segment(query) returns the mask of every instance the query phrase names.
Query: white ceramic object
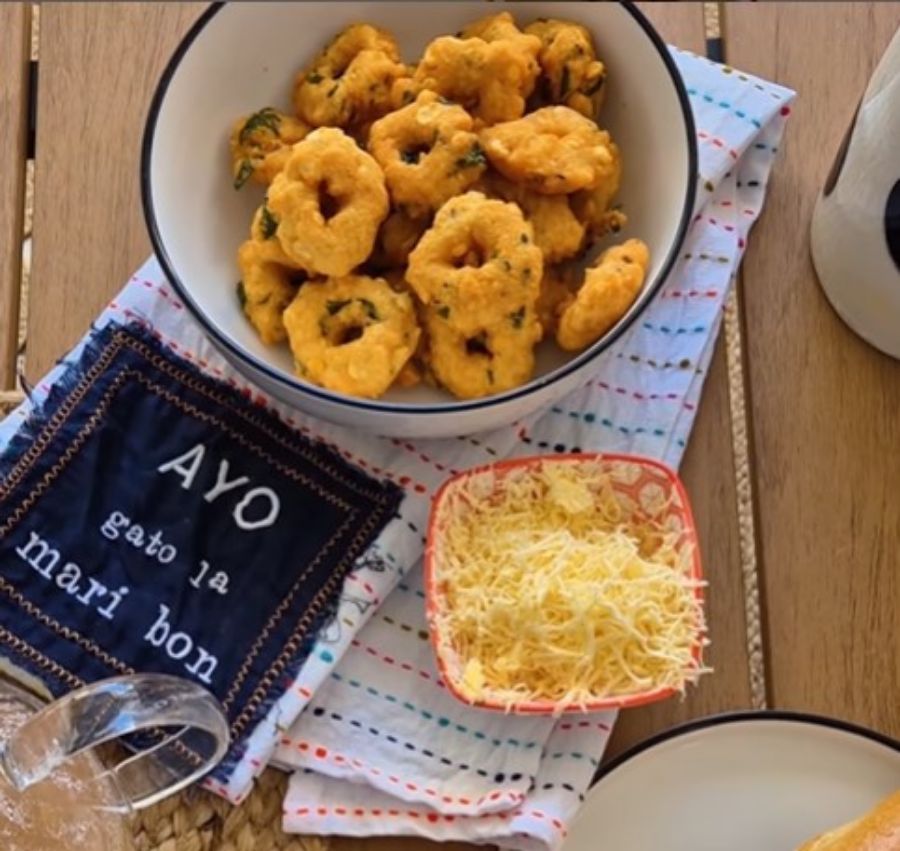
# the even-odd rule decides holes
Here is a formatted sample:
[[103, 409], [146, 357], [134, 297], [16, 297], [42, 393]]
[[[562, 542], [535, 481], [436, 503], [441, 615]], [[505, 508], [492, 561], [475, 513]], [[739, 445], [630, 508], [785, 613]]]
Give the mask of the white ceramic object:
[[900, 359], [900, 33], [899, 29], [870, 80], [813, 214], [811, 234], [811, 250], [815, 267], [824, 292], [840, 317], [860, 336], [887, 354]]
[[156, 252], [170, 280], [227, 358], [265, 391], [310, 414], [382, 434], [425, 437], [460, 435], [503, 425], [557, 400], [586, 381], [591, 361], [627, 327], [647, 303], [674, 262], [693, 210], [697, 153], [689, 104], [677, 71], [662, 41], [634, 7], [617, 3], [513, 2], [503, 4], [523, 24], [541, 16], [569, 18], [589, 26], [609, 72], [609, 88], [601, 119], [623, 150], [623, 186], [619, 197], [630, 219], [620, 238], [639, 236], [649, 244], [652, 262], [645, 287], [632, 309], [602, 340], [576, 357], [565, 356], [549, 343], [539, 349], [535, 379], [527, 385], [483, 400], [457, 401], [442, 391], [426, 387], [392, 392], [380, 400], [362, 400], [318, 388], [294, 376], [288, 348], [263, 346], [240, 310], [235, 296], [237, 247], [247, 237], [250, 219], [264, 194], [250, 182], [238, 193], [231, 186], [227, 138], [233, 119], [268, 104], [288, 110], [293, 76], [339, 29], [355, 21], [368, 21], [393, 31], [407, 60], [415, 58], [433, 36], [454, 32], [478, 17], [499, 11], [497, 5], [481, 2], [360, 2], [302, 3], [235, 3], [214, 6], [203, 15], [178, 48], [159, 83], [145, 128], [141, 178], [145, 215]]
[[562, 851], [778, 851], [792, 851], [810, 837], [861, 815], [878, 801], [900, 787], [900, 743], [830, 719], [784, 713], [750, 713], [702, 720], [662, 735], [612, 764], [589, 793]]

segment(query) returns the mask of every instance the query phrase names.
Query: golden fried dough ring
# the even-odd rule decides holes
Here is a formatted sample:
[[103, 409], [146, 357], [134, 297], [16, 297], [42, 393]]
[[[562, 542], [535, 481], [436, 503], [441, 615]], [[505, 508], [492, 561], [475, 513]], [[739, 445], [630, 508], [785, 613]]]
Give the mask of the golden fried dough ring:
[[314, 126], [330, 125], [344, 127], [363, 123], [386, 113], [393, 107], [392, 88], [397, 80], [408, 75], [408, 70], [401, 62], [396, 42], [390, 34], [367, 24], [356, 24], [348, 27], [336, 36], [306, 69], [297, 74], [293, 95], [294, 108], [300, 118]]
[[[489, 42], [477, 37], [463, 39], [449, 36], [437, 38], [430, 43], [415, 70], [412, 89], [416, 91], [428, 89], [462, 105], [470, 114], [484, 125], [513, 120], [523, 115], [526, 100], [533, 90], [539, 69], [536, 57], [541, 44], [539, 38], [520, 34], [518, 38], [504, 38]], [[409, 88], [401, 85], [399, 90], [408, 92]]]
[[587, 270], [583, 284], [576, 294], [563, 304], [556, 336], [557, 342], [562, 349], [572, 351], [581, 349], [596, 341], [623, 317], [641, 290], [649, 263], [649, 253], [646, 245], [638, 239], [632, 239], [619, 246], [613, 246], [602, 253], [592, 268]]
[[596, 187], [613, 167], [615, 154], [611, 150], [612, 143], [608, 133], [599, 129], [594, 122], [568, 107], [556, 106], [542, 108], [522, 118], [485, 129], [481, 134], [482, 144], [492, 165], [508, 179], [544, 194], [563, 194]]
[[428, 362], [436, 381], [459, 398], [476, 398], [505, 391], [527, 382], [532, 376], [534, 368], [534, 347], [541, 335], [541, 328], [533, 308], [523, 306], [516, 312], [501, 316], [486, 316], [480, 327], [476, 324], [464, 331], [433, 307], [425, 309], [425, 324], [428, 335]]
[[598, 61], [590, 32], [584, 26], [572, 22], [550, 19], [539, 19], [525, 28], [526, 33], [535, 35], [541, 39], [541, 48], [537, 59], [541, 67], [541, 76], [536, 87], [536, 93], [541, 105], [565, 105], [592, 119], [597, 117], [605, 91], [606, 69], [602, 62]]
[[471, 192], [448, 201], [438, 212], [432, 226], [423, 236], [409, 257], [407, 280], [421, 301], [433, 307], [463, 330], [463, 313], [478, 322], [493, 314], [505, 315], [524, 305], [531, 308], [536, 300], [543, 267], [542, 253], [533, 240], [533, 230], [516, 205], [486, 198], [482, 193]]
[[466, 281], [469, 289], [476, 289], [480, 278], [487, 293], [500, 288], [495, 283], [519, 287], [515, 292], [527, 291], [536, 293], [543, 265], [541, 253], [533, 241], [533, 231], [516, 205], [490, 199], [480, 192], [468, 192], [449, 201], [439, 210], [431, 227], [424, 235], [410, 255], [407, 278], [423, 304], [440, 301]]
[[300, 285], [305, 279], [305, 274], [273, 260], [271, 244], [252, 239], [243, 243], [238, 252], [238, 265], [242, 276], [237, 288], [238, 299], [245, 314], [265, 344], [271, 345], [283, 342], [287, 337], [283, 320], [284, 311], [294, 298]]
[[368, 148], [384, 171], [387, 186], [395, 203], [420, 215], [436, 209], [449, 199], [467, 190], [478, 178], [486, 167], [486, 158], [473, 129], [473, 120], [462, 107], [447, 102], [434, 92], [422, 91], [413, 103], [387, 115], [373, 124], [369, 136]]
[[382, 172], [375, 160], [338, 128], [319, 128], [295, 146], [283, 171], [278, 174], [269, 188], [267, 206], [277, 220], [277, 236], [287, 256], [303, 268], [324, 275], [344, 276], [365, 260], [371, 253], [380, 224], [387, 217], [389, 202]]
[[417, 347], [420, 333], [412, 300], [408, 294], [396, 292], [382, 279], [359, 276], [346, 276], [308, 284], [301, 289], [283, 315], [298, 375], [327, 389], [360, 397], [377, 398], [391, 386]]
[[308, 133], [310, 128], [298, 119], [285, 115], [270, 107], [266, 107], [248, 116], [238, 119], [233, 126], [230, 138], [230, 146], [234, 187], [239, 190], [249, 178], [266, 186], [284, 166], [293, 144], [303, 139]]
[[516, 203], [533, 227], [535, 242], [543, 253], [545, 263], [556, 263], [577, 255], [584, 243], [585, 226], [575, 215], [571, 208], [568, 195], [545, 195], [529, 190], [523, 185], [514, 183], [493, 172], [483, 178], [482, 185], [488, 195]]
[[434, 222], [411, 254], [406, 279], [424, 305], [424, 320], [429, 336], [429, 364], [435, 380], [459, 398], [473, 398], [510, 389], [530, 379], [534, 366], [533, 347], [542, 334], [535, 310], [543, 264], [542, 254], [533, 241], [532, 228], [516, 205], [487, 198], [482, 193], [471, 192], [450, 200], [438, 211]]

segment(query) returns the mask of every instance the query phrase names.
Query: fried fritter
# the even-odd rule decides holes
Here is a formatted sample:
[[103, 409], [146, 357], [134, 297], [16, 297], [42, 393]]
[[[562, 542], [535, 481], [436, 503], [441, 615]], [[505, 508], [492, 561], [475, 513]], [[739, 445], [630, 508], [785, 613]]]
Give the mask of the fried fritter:
[[567, 106], [592, 119], [596, 119], [605, 93], [606, 70], [604, 64], [598, 60], [591, 33], [584, 26], [571, 22], [553, 19], [539, 19], [525, 28], [526, 33], [535, 35], [541, 39], [541, 48], [537, 58], [542, 71], [535, 92], [538, 106], [555, 105]]
[[615, 166], [616, 155], [612, 149], [613, 144], [607, 132], [599, 129], [594, 122], [572, 109], [562, 106], [542, 108], [520, 119], [496, 125], [481, 131], [482, 144], [492, 165], [509, 180], [520, 183], [531, 190], [545, 194], [563, 194], [595, 188]]
[[283, 169], [293, 145], [303, 139], [310, 131], [309, 126], [294, 117], [283, 114], [269, 106], [248, 116], [238, 119], [233, 126], [230, 141], [233, 181], [234, 187], [239, 190], [249, 178], [264, 185], [270, 184], [275, 175]]
[[306, 270], [323, 275], [345, 275], [365, 261], [372, 252], [379, 226], [388, 214], [389, 202], [383, 174], [376, 161], [341, 130], [334, 128], [319, 128], [295, 146], [284, 169], [274, 180], [269, 190], [267, 205], [276, 220], [276, 235], [286, 255]]
[[437, 209], [447, 200], [467, 190], [479, 177], [486, 167], [486, 159], [473, 128], [473, 119], [462, 107], [447, 102], [434, 92], [422, 91], [414, 102], [380, 119], [371, 128], [368, 145], [370, 151], [384, 171], [386, 183], [394, 203], [421, 217]]
[[603, 252], [592, 267], [586, 271], [584, 282], [577, 292], [562, 305], [556, 339], [561, 348], [568, 351], [580, 350], [595, 342], [623, 317], [635, 300], [643, 285], [650, 260], [647, 246], [639, 240], [631, 239], [621, 245], [612, 247]]
[[311, 283], [302, 287], [284, 314], [284, 320], [298, 375], [327, 389], [367, 398], [378, 398], [393, 384], [416, 349], [420, 334], [413, 302], [408, 294], [395, 292], [385, 280], [360, 276], [344, 276]]

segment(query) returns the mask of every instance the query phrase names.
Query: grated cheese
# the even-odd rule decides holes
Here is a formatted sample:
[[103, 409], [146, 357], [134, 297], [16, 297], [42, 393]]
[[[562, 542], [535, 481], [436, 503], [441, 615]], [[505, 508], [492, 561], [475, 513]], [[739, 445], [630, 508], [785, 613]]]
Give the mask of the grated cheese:
[[500, 478], [490, 471], [465, 479], [448, 489], [438, 517], [433, 556], [434, 577], [440, 602], [434, 615], [442, 658], [450, 662], [448, 673], [463, 696], [472, 701], [498, 701], [507, 707], [523, 701], [555, 701], [560, 709], [669, 686], [681, 690], [704, 671], [693, 653], [705, 630], [703, 611], [696, 593], [699, 583], [691, 577], [692, 547], [681, 540], [681, 532], [666, 522], [665, 501], [648, 519], [631, 520], [601, 462], [563, 463], [548, 461], [537, 466], [509, 470]]

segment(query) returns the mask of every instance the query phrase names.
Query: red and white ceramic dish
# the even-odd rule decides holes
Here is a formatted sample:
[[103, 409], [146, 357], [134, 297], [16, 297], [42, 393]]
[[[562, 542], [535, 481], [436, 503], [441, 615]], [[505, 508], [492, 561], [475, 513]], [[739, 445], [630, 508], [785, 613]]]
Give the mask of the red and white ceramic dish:
[[[643, 515], [664, 521], [671, 527], [681, 531], [676, 546], [692, 548], [690, 579], [702, 581], [702, 566], [695, 524], [686, 492], [677, 474], [666, 466], [650, 458], [618, 454], [580, 453], [510, 459], [470, 469], [448, 479], [435, 495], [430, 516], [424, 560], [426, 611], [430, 635], [441, 674], [450, 692], [461, 701], [482, 708], [524, 714], [555, 714], [593, 711], [640, 706], [668, 698], [677, 693], [672, 687], [664, 687], [595, 700], [582, 707], [561, 707], [554, 701], [524, 701], [512, 705], [496, 700], [487, 699], [474, 702], [462, 693], [457, 685], [464, 663], [452, 651], [440, 631], [440, 615], [446, 602], [438, 581], [440, 550], [438, 543], [447, 520], [445, 512], [448, 496], [475, 476], [491, 471], [502, 488], [503, 476], [514, 470], [548, 464], [571, 464], [600, 463], [608, 474], [626, 519]], [[700, 665], [704, 635], [699, 630], [693, 649], [693, 660]], [[703, 602], [702, 588], [697, 587], [695, 593], [699, 602]]]

